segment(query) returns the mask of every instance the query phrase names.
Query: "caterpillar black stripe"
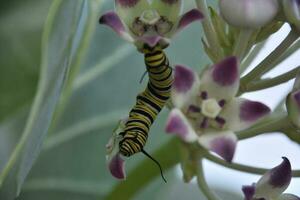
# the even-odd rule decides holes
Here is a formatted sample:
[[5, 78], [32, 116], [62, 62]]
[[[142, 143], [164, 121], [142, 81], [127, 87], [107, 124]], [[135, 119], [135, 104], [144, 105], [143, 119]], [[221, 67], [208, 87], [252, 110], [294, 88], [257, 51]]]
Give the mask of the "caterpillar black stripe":
[[172, 69], [169, 65], [168, 59], [161, 47], [157, 46], [152, 48], [146, 47], [143, 49], [145, 62], [147, 70], [149, 77], [149, 81], [147, 86], [145, 90], [137, 96], [137, 100], [135, 105], [132, 109], [129, 114], [129, 118], [125, 125], [124, 131], [120, 133], [123, 137], [119, 144], [120, 149], [120, 153], [125, 156], [130, 156], [138, 152], [142, 152], [153, 160], [157, 163], [152, 157], [143, 150], [144, 145], [145, 146], [149, 131], [152, 124], [157, 116], [168, 100], [170, 96], [173, 79]]

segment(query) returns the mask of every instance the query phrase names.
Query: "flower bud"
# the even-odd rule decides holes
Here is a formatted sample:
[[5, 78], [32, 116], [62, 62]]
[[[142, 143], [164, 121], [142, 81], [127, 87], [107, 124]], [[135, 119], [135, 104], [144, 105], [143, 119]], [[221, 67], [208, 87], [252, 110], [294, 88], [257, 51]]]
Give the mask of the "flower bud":
[[252, 1], [246, 0], [220, 0], [220, 10], [222, 15], [226, 22], [233, 26], [241, 28], [245, 28], [256, 29], [261, 27], [272, 21], [278, 11], [279, 6], [277, 0], [250, 0]]

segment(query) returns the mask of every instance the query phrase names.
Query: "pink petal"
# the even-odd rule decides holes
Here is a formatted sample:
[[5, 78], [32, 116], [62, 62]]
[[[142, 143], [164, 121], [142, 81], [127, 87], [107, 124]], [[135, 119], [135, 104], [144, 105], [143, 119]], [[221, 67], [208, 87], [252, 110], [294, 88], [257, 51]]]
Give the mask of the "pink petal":
[[233, 131], [240, 131], [250, 127], [251, 126], [259, 120], [266, 116], [270, 113], [270, 108], [264, 104], [262, 103], [241, 98], [234, 98], [229, 102], [225, 104], [224, 109], [220, 112], [220, 117], [224, 118], [226, 122], [223, 126]]
[[124, 25], [118, 15], [113, 11], [109, 11], [100, 17], [99, 22], [101, 24], [107, 25], [108, 26], [114, 30], [118, 35], [127, 40], [132, 42], [133, 40], [133, 39], [126, 31]]
[[173, 109], [170, 113], [170, 114], [168, 118], [165, 130], [167, 133], [176, 135], [186, 142], [193, 142], [197, 140], [197, 136], [193, 129], [191, 125], [188, 121], [187, 119], [179, 109]]
[[199, 20], [203, 19], [204, 16], [203, 15], [200, 11], [201, 10], [195, 9], [193, 9], [189, 11], [183, 15], [181, 17], [179, 21], [178, 28], [177, 26], [177, 31], [180, 31], [181, 30], [193, 22], [197, 20]]
[[174, 78], [174, 82], [172, 87], [171, 98], [173, 103], [177, 108], [181, 108], [189, 104], [192, 104], [194, 100], [195, 100], [198, 93], [200, 83], [199, 78], [196, 72], [194, 72], [191, 68], [184, 66], [180, 65], [176, 65], [178, 66], [175, 66]]
[[237, 58], [232, 56], [233, 57], [230, 57], [226, 58], [219, 63], [216, 64], [204, 72], [201, 78], [201, 84], [202, 82], [201, 90], [208, 92], [209, 96], [212, 97], [219, 99], [230, 99], [235, 96], [239, 88], [239, 74], [238, 69], [239, 67]]
[[125, 169], [125, 165], [124, 161], [121, 157], [119, 153], [117, 154], [110, 160], [109, 165], [109, 169], [111, 173], [115, 178], [120, 179], [124, 179], [126, 178]]
[[213, 80], [221, 86], [228, 86], [232, 85], [239, 80], [238, 63], [238, 61], [236, 57], [232, 56], [225, 59], [219, 63], [213, 66], [212, 77], [213, 75]]
[[205, 132], [198, 140], [201, 145], [210, 150], [214, 152], [220, 156], [225, 160], [228, 162], [231, 162], [234, 156], [235, 151], [237, 142], [237, 139], [234, 133], [230, 131], [222, 131], [218, 132]]
[[191, 68], [184, 66], [180, 65], [176, 65], [178, 66], [175, 66], [175, 75], [174, 80], [173, 87], [177, 92], [184, 93], [188, 92], [192, 87], [196, 79], [196, 74]]

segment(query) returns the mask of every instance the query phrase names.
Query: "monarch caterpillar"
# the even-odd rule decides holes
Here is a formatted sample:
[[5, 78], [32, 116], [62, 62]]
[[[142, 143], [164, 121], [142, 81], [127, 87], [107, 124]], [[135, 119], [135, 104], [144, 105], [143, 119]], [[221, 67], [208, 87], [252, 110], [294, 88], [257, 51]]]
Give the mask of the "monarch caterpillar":
[[[161, 170], [159, 163], [148, 154], [143, 148], [145, 146], [148, 135], [150, 128], [156, 117], [168, 100], [170, 96], [171, 89], [173, 81], [172, 69], [169, 65], [168, 59], [166, 55], [161, 47], [157, 45], [151, 49], [149, 46], [145, 46], [142, 51], [144, 54], [144, 58], [148, 74], [149, 74], [149, 81], [145, 90], [137, 96], [137, 100], [135, 106], [131, 110], [127, 121], [124, 130], [119, 134], [123, 137], [119, 144], [120, 153], [123, 155], [128, 157], [136, 153], [141, 152], [143, 153], [151, 159], [157, 164]], [[165, 180], [163, 176], [161, 171], [162, 178]]]

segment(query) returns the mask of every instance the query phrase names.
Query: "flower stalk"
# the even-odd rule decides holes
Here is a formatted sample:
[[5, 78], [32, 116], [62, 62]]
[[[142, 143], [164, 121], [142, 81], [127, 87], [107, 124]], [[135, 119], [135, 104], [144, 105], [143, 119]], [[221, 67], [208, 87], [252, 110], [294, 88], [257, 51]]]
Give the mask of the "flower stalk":
[[272, 87], [279, 85], [288, 81], [296, 77], [297, 73], [299, 72], [300, 66], [297, 67], [285, 73], [273, 78], [268, 78], [252, 82], [247, 85], [240, 91], [241, 93], [248, 92], [256, 91]]
[[242, 85], [246, 85], [250, 82], [254, 80], [259, 79], [261, 76], [275, 67], [274, 64], [278, 58], [279, 57], [286, 52], [289, 47], [299, 38], [299, 34], [294, 30], [292, 29], [289, 33], [288, 35], [272, 53], [270, 54], [259, 64], [248, 74], [244, 77], [242, 78], [241, 83]]
[[220, 200], [220, 199], [209, 187], [206, 181], [204, 173], [202, 160], [201, 160], [198, 165], [197, 174], [197, 183], [199, 188], [207, 198], [209, 200]]
[[243, 60], [244, 57], [247, 52], [246, 51], [253, 32], [253, 30], [249, 29], [242, 29], [239, 34], [239, 36], [235, 45], [235, 46], [234, 50], [233, 55], [237, 56], [240, 60], [240, 61]]
[[199, 10], [201, 10], [204, 16], [204, 18], [202, 22], [203, 29], [208, 43], [209, 48], [211, 49], [217, 60], [214, 60], [214, 62], [216, 62], [220, 60], [224, 57], [223, 54], [222, 49], [219, 43], [215, 28], [214, 27], [211, 20], [206, 0], [196, 0], [196, 4]]

